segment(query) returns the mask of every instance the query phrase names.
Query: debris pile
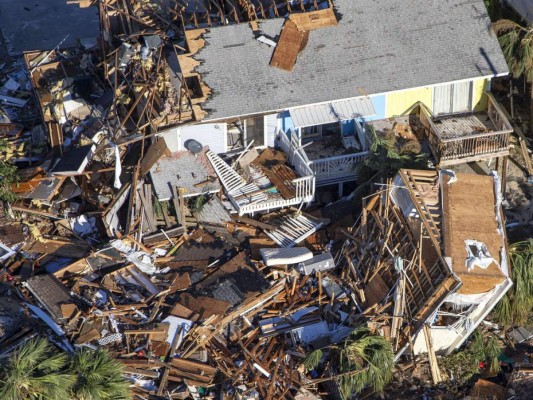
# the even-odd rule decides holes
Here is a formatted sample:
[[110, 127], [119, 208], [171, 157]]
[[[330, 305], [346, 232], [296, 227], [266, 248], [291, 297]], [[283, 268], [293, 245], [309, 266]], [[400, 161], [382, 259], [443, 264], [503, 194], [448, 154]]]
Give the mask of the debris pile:
[[[340, 379], [358, 371], [343, 371], [322, 357], [314, 369], [303, 363], [311, 352], [344, 342], [360, 326], [388, 340], [395, 360], [426, 352], [433, 383], [441, 381], [435, 353], [452, 351], [463, 343], [510, 286], [505, 231], [502, 224], [499, 176], [469, 177], [448, 172], [404, 170], [365, 200], [360, 215], [355, 215], [352, 198], [345, 198], [322, 209], [314, 209], [315, 173], [300, 146], [282, 132], [274, 148], [251, 142], [238, 153], [224, 155], [185, 135], [180, 140], [175, 130], [193, 126], [208, 114], [204, 101], [212, 93], [194, 69], [201, 63], [193, 57], [205, 43], [200, 29], [186, 30], [185, 26], [221, 25], [237, 6], [228, 5], [229, 12], [198, 12], [176, 1], [175, 7], [159, 1], [99, 1], [102, 35], [99, 43], [81, 43], [74, 48], [25, 53], [24, 64], [2, 71], [0, 130], [5, 160], [18, 168], [18, 181], [1, 188], [16, 196], [0, 218], [1, 299], [0, 318], [0, 357], [36, 335], [45, 336], [68, 353], [76, 347], [104, 348], [121, 363], [137, 397], [253, 399], [315, 399], [327, 393], [338, 397]], [[271, 1], [260, 13], [275, 13], [295, 2], [329, 18], [319, 23], [304, 13], [288, 19], [272, 62], [276, 64], [291, 28], [304, 39], [311, 30], [338, 23], [332, 8], [321, 11], [311, 2]], [[463, 199], [475, 202], [481, 211], [476, 221], [489, 235], [460, 225]], [[402, 139], [417, 139], [409, 127], [395, 126]], [[296, 51], [289, 64], [276, 66], [290, 70], [296, 60]], [[248, 20], [255, 21], [255, 12], [247, 8]], [[256, 128], [265, 136], [262, 124]]]
[[[9, 227], [13, 241], [5, 265], [10, 287], [16, 292], [26, 320], [36, 319], [13, 336], [1, 339], [0, 352], [9, 351], [12, 346], [38, 333], [46, 335], [67, 352], [75, 346], [103, 347], [122, 363], [138, 397], [170, 394], [172, 398], [200, 397], [222, 394], [230, 398], [285, 398], [336, 391], [337, 377], [331, 368], [307, 369], [303, 362], [312, 351], [341, 343], [357, 328], [364, 326], [390, 341], [395, 358], [429, 351], [429, 368], [435, 384], [441, 380], [434, 352], [454, 348], [462, 329], [469, 329], [445, 305], [457, 300], [450, 297], [461, 285], [461, 279], [451, 270], [442, 255], [440, 232], [434, 218], [420, 217], [431, 201], [437, 202], [439, 187], [450, 177], [429, 171], [401, 170], [393, 187], [401, 187], [401, 179], [411, 182], [416, 193], [418, 216], [406, 215], [409, 197], [403, 197], [399, 189], [378, 193], [368, 199], [354, 226], [331, 225], [331, 220], [290, 208], [265, 214], [256, 219], [229, 213], [215, 193], [201, 207], [200, 218], [190, 214], [184, 197], [174, 193], [177, 206], [172, 212], [176, 227], [143, 236], [140, 226], [128, 233], [110, 230], [99, 234], [92, 214], [64, 220], [33, 215]], [[431, 333], [430, 325], [446, 329], [451, 323], [456, 336], [443, 340]], [[147, 215], [147, 203], [141, 202], [137, 212]], [[141, 198], [152, 195], [143, 188], [137, 192]], [[475, 307], [464, 308], [475, 319]], [[457, 174], [455, 186], [466, 178]], [[494, 185], [490, 178], [487, 186], [493, 191]], [[317, 373], [328, 370], [328, 376]]]

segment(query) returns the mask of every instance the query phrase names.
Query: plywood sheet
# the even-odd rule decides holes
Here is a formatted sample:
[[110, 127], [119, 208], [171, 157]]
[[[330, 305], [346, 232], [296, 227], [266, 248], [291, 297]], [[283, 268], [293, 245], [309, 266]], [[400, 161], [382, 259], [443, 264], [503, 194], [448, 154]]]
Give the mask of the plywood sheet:
[[309, 31], [303, 31], [299, 30], [294, 22], [288, 19], [284, 24], [279, 40], [271, 60], [270, 65], [290, 72], [293, 70], [298, 54], [305, 46], [307, 42], [309, 34]]
[[444, 215], [446, 219], [445, 251], [446, 255], [452, 258], [452, 268], [464, 284], [458, 292], [464, 294], [475, 294], [489, 291], [506, 279], [499, 266], [493, 263], [486, 269], [475, 267], [472, 271], [468, 271], [465, 262], [467, 255], [464, 241], [470, 239], [485, 243], [492, 257], [500, 264], [501, 262], [500, 253], [504, 243], [504, 239], [497, 231], [498, 225], [496, 217], [494, 182], [492, 177], [472, 174], [457, 174], [457, 181], [448, 186], [449, 176], [443, 176]]
[[303, 13], [290, 14], [289, 19], [294, 22], [299, 30], [304, 31], [308, 31], [330, 26], [334, 26], [337, 25], [337, 19], [334, 12], [332, 8], [328, 8], [326, 9]]

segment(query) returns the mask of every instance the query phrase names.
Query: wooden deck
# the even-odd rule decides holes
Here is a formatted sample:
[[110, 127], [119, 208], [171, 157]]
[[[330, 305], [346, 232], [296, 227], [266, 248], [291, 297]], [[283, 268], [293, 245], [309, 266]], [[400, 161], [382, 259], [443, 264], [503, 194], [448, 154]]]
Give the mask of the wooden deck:
[[471, 135], [475, 135], [481, 133], [495, 132], [497, 129], [491, 121], [487, 113], [483, 112], [480, 112], [471, 114], [454, 116], [435, 120], [433, 121], [436, 133], [441, 139], [450, 139], [467, 137]]
[[487, 112], [481, 112], [433, 118], [425, 107], [421, 107], [420, 120], [426, 129], [431, 151], [436, 159], [439, 166], [441, 167], [509, 155], [510, 137], [513, 129], [499, 105], [491, 94], [487, 92], [488, 100]]

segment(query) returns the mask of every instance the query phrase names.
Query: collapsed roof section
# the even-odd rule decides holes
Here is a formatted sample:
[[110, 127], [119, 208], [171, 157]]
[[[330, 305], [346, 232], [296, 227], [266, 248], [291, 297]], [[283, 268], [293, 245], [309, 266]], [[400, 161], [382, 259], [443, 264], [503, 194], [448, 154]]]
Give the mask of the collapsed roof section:
[[[502, 220], [500, 182], [497, 176], [480, 176], [472, 174], [457, 174], [446, 171], [439, 173], [435, 171], [401, 170], [389, 188], [371, 198], [364, 207], [362, 217], [342, 249], [343, 255], [355, 280], [364, 315], [368, 315], [374, 323], [389, 331], [399, 355], [409, 342], [417, 352], [426, 350], [424, 335], [416, 335], [426, 323], [430, 326], [435, 350], [449, 352], [461, 345], [511, 286], [508, 268], [505, 231]], [[476, 214], [471, 214], [475, 203]]]
[[414, 230], [418, 224], [423, 224], [430, 232], [434, 244], [438, 244], [444, 256], [463, 284], [457, 292], [463, 295], [474, 295], [488, 292], [505, 281], [508, 274], [505, 231], [500, 211], [501, 203], [500, 182], [497, 177], [471, 174], [458, 174], [447, 172], [401, 170], [394, 181], [394, 187], [391, 192], [394, 203], [400, 207], [405, 217]]
[[[116, 90], [125, 86], [114, 78], [113, 59], [118, 48], [128, 47], [126, 64], [133, 63], [130, 69], [138, 72], [122, 74], [129, 88], [136, 87], [136, 102], [145, 103], [138, 96], [148, 97], [148, 78], [158, 76], [159, 88], [158, 99], [148, 101], [148, 110], [156, 109], [154, 127], [206, 120], [217, 120], [276, 111], [289, 108], [475, 78], [508, 74], [508, 69], [497, 41], [487, 28], [489, 21], [482, 0], [474, 0], [480, 4], [434, 1], [422, 10], [414, 3], [407, 3], [397, 0], [384, 9], [375, 1], [338, 0], [334, 2], [263, 0], [220, 1], [209, 0], [167, 3], [162, 1], [148, 3], [107, 1], [100, 3], [104, 43], [108, 60], [108, 77]], [[143, 37], [156, 36], [163, 42], [154, 49], [156, 55], [167, 52], [174, 59], [154, 60], [152, 68], [137, 67], [149, 47]], [[408, 24], [398, 17], [400, 9], [402, 14], [421, 16]]]
[[394, 350], [399, 351], [407, 345], [448, 295], [459, 288], [461, 284], [459, 279], [452, 271], [443, 258], [433, 233], [422, 223], [411, 225], [397, 205], [392, 201], [392, 197], [387, 193], [373, 196], [365, 206], [359, 223], [344, 246], [343, 253], [353, 277], [359, 284], [357, 290], [361, 303], [361, 307], [370, 318], [380, 322], [378, 315], [389, 314], [392, 318], [380, 320], [390, 329], [390, 336], [394, 341]]
[[[195, 58], [197, 51], [206, 45], [201, 35], [206, 32], [206, 28], [250, 22], [250, 26], [243, 24], [251, 35], [257, 28], [258, 19], [278, 18], [289, 16], [299, 31], [308, 31], [325, 25], [337, 23], [330, 1], [251, 0], [229, 1], [210, 0], [180, 1], [158, 1], [145, 2], [106, 0], [99, 3], [104, 52], [106, 60], [105, 74], [117, 97], [133, 96], [133, 107], [143, 107], [148, 117], [147, 121], [153, 128], [203, 120], [208, 111], [202, 106], [212, 92], [195, 69], [200, 64]], [[272, 60], [285, 56], [280, 54]]]

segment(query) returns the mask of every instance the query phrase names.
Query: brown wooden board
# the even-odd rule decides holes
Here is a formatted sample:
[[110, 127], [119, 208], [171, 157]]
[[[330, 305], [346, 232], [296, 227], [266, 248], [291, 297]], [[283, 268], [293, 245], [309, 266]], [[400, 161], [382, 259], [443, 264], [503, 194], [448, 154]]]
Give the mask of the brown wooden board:
[[295, 185], [291, 181], [298, 178], [297, 174], [291, 169], [285, 165], [278, 165], [269, 170], [264, 172], [268, 178], [280, 193], [284, 199], [293, 199], [296, 195]]
[[144, 156], [141, 163], [141, 170], [140, 175], [144, 176], [160, 158], [161, 156], [165, 155], [169, 156], [171, 154], [167, 147], [164, 139], [161, 139], [156, 142], [152, 144]]
[[308, 31], [326, 27], [330, 26], [334, 26], [338, 23], [333, 8], [328, 8], [326, 9], [302, 13], [294, 13], [290, 14], [289, 19], [294, 22], [299, 30], [304, 31]]
[[307, 31], [300, 31], [292, 20], [287, 20], [284, 24], [279, 40], [273, 54], [270, 65], [290, 72], [293, 70], [299, 52], [304, 48], [308, 38], [309, 32]]

